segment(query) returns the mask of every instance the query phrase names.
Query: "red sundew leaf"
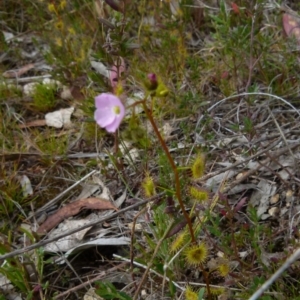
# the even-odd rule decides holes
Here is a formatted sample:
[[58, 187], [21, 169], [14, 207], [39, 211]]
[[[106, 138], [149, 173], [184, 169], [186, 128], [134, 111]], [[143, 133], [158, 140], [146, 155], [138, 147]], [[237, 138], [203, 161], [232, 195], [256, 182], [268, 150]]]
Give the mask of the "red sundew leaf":
[[235, 213], [241, 210], [245, 203], [246, 203], [247, 199], [247, 197], [243, 197], [237, 204], [234, 209], [234, 213]]
[[185, 219], [183, 219], [173, 226], [173, 227], [168, 233], [166, 236], [166, 238], [167, 238], [171, 237], [176, 234], [181, 230], [187, 225], [187, 220]]
[[285, 34], [289, 37], [295, 37], [299, 45], [300, 43], [300, 19], [296, 17], [286, 13], [284, 14], [283, 15], [282, 21], [283, 23], [283, 27]]
[[231, 7], [235, 14], [240, 14], [240, 11], [238, 5], [236, 3], [232, 2], [231, 5]]
[[37, 233], [41, 234], [45, 234], [50, 230], [55, 227], [65, 219], [78, 214], [81, 210], [86, 209], [92, 209], [105, 210], [112, 209], [116, 211], [118, 210], [113, 204], [106, 200], [98, 198], [85, 198], [87, 199], [82, 199], [71, 203], [63, 207], [54, 214], [48, 217], [45, 222], [41, 225], [37, 231]]

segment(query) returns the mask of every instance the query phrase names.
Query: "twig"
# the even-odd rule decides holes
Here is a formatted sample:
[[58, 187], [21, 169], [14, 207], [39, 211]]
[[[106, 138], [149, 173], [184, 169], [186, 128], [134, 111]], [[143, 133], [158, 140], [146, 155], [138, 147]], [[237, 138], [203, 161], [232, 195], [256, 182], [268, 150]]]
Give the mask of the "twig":
[[285, 262], [268, 280], [248, 299], [251, 300], [255, 300], [259, 298], [264, 292], [265, 291], [271, 286], [274, 281], [278, 279], [285, 270], [288, 269], [291, 264], [297, 260], [300, 256], [300, 248], [296, 250]]
[[6, 82], [11, 83], [15, 83], [17, 81], [19, 83], [23, 83], [30, 82], [43, 79], [47, 78], [51, 78], [53, 76], [49, 74], [46, 75], [36, 76], [30, 77], [19, 78], [15, 78], [6, 80]]
[[[272, 112], [268, 106], [267, 107], [268, 111], [272, 118], [281, 136], [283, 140], [286, 145], [287, 147], [288, 145], [288, 143], [284, 134]], [[293, 159], [295, 160], [295, 157], [292, 151], [291, 150], [290, 148], [289, 151]]]
[[46, 154], [36, 153], [0, 153], [0, 158], [2, 158], [9, 161], [23, 158], [27, 159], [31, 157], [37, 157], [35, 156], [42, 157], [50, 157], [55, 160], [59, 160], [69, 158], [69, 159], [84, 158], [99, 158], [97, 157], [105, 158], [109, 156], [105, 153], [77, 153], [69, 154], [58, 156], [54, 156]]

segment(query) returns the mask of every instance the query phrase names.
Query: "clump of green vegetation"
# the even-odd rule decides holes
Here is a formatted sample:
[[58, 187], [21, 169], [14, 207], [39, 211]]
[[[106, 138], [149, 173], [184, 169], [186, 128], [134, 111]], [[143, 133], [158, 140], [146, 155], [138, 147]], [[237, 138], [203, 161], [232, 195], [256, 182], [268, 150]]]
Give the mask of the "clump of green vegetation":
[[55, 86], [46, 84], [37, 84], [34, 89], [34, 92], [32, 96], [33, 98], [33, 105], [35, 109], [42, 112], [46, 112], [53, 108], [54, 108], [57, 103], [56, 90]]

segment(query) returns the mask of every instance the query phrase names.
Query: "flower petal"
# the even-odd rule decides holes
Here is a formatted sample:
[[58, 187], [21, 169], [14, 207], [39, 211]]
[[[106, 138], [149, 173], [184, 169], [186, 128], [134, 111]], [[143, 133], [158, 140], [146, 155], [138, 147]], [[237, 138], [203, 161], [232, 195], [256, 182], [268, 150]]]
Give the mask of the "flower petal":
[[110, 102], [112, 98], [118, 98], [113, 95], [108, 93], [103, 93], [95, 97], [95, 104], [96, 108], [103, 108], [103, 107], [108, 105], [109, 106], [110, 106]]
[[110, 124], [106, 126], [105, 125], [105, 129], [109, 132], [115, 132], [118, 128], [120, 125], [121, 121], [122, 121], [125, 114], [125, 110], [123, 106], [121, 106], [120, 109], [120, 114], [116, 115], [114, 121]]
[[[119, 98], [111, 94], [103, 93], [96, 97], [95, 98], [96, 112], [95, 110], [94, 117], [98, 125], [105, 129], [109, 132], [115, 132], [119, 126], [125, 114], [125, 110], [124, 106]], [[116, 107], [118, 108], [116, 111]]]
[[105, 108], [101, 108], [97, 109], [96, 110], [94, 114], [94, 118], [99, 126], [103, 128], [112, 123], [115, 119], [115, 114], [111, 113], [111, 108], [109, 107]]
[[118, 119], [116, 118], [112, 123], [106, 126], [105, 125], [105, 129], [109, 132], [114, 133], [118, 128], [122, 120], [123, 119]]

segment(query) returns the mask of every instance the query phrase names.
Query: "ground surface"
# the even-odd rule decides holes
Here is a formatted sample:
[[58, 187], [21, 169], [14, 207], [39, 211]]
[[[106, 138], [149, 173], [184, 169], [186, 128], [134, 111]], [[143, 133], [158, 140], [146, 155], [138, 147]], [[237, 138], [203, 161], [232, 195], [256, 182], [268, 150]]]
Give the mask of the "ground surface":
[[[298, 1], [181, 1], [50, 1], [15, 1], [1, 2], [0, 65], [0, 201], [0, 266], [2, 299], [102, 299], [191, 299], [244, 299], [248, 299], [284, 262], [299, 246], [299, 187], [300, 183], [299, 160], [300, 22]], [[108, 133], [94, 122], [95, 96], [108, 92], [119, 96], [126, 109], [126, 116], [115, 134]], [[299, 299], [299, 262], [295, 261], [259, 299]], [[150, 81], [154, 73], [158, 86]]]

